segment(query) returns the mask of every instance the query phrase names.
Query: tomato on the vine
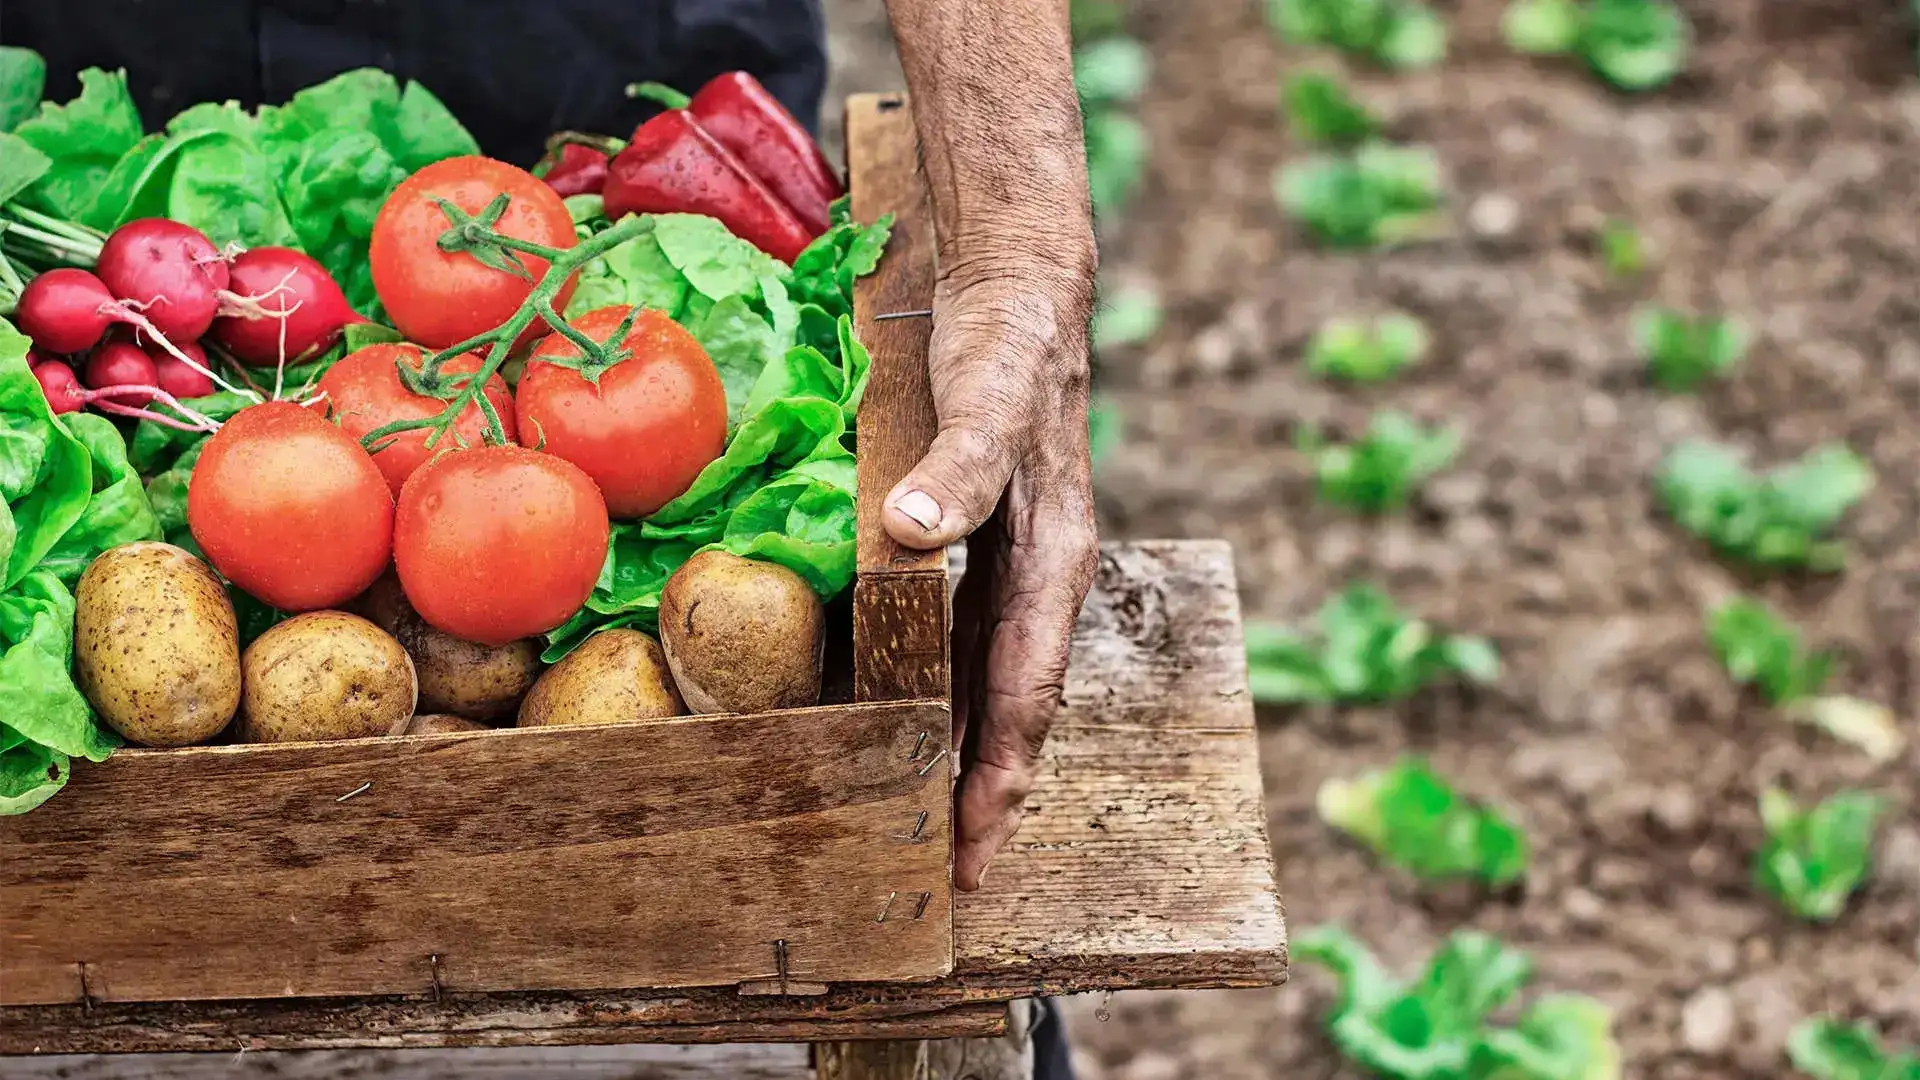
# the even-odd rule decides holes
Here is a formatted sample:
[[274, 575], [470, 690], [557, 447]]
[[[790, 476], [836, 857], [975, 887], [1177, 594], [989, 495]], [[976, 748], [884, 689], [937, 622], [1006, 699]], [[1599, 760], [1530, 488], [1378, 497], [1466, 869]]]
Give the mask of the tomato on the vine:
[[487, 446], [439, 454], [415, 472], [403, 487], [394, 522], [394, 563], [408, 601], [428, 624], [456, 637], [495, 647], [556, 628], [577, 612], [590, 596], [605, 560], [610, 529], [605, 503], [590, 477], [564, 460], [516, 446]]
[[[341, 359], [323, 375], [317, 386], [325, 395], [329, 416], [355, 440], [394, 421], [432, 418], [444, 411], [447, 401], [410, 391], [401, 380], [397, 364], [403, 363], [418, 372], [427, 355], [419, 346], [403, 343], [384, 343], [367, 346]], [[455, 425], [430, 449], [426, 446], [429, 433], [425, 428], [402, 432], [372, 452], [372, 458], [397, 498], [406, 479], [436, 451], [481, 444], [488, 425], [477, 403], [465, 408]], [[513, 441], [516, 432], [514, 406], [505, 380], [496, 374], [488, 380], [484, 393], [498, 414], [507, 438]], [[442, 375], [469, 375], [479, 370], [483, 358], [469, 352], [449, 359], [441, 368]]]
[[[716, 368], [697, 340], [661, 311], [641, 310], [622, 344], [630, 356], [599, 372], [596, 383], [572, 368], [547, 361], [580, 357], [578, 347], [557, 333], [536, 346], [516, 391], [519, 436], [523, 445], [537, 447], [580, 466], [599, 485], [614, 518], [643, 518], [686, 491], [703, 468], [724, 451], [727, 422], [726, 391]], [[630, 310], [626, 305], [591, 310], [570, 323], [596, 342], [608, 343]]]
[[[530, 254], [517, 255], [534, 280], [488, 266], [470, 253], [442, 251], [438, 242], [451, 226], [441, 200], [477, 217], [500, 193], [509, 196], [508, 208], [493, 228], [502, 235], [557, 249], [571, 248], [577, 240], [571, 217], [561, 197], [545, 183], [517, 167], [485, 157], [462, 156], [431, 163], [401, 183], [382, 205], [371, 233], [370, 258], [373, 281], [383, 307], [407, 339], [435, 349], [445, 348], [505, 324], [515, 313], [549, 265], [546, 260]], [[547, 323], [537, 318], [515, 342], [520, 347], [547, 332]], [[553, 301], [556, 310], [563, 310], [576, 282], [569, 278]]]
[[378, 468], [357, 441], [311, 409], [281, 400], [250, 406], [231, 418], [208, 440], [192, 472], [188, 495], [188, 523], [194, 539], [216, 569], [246, 592], [281, 611], [298, 612], [334, 607], [365, 591], [390, 562], [395, 502]]

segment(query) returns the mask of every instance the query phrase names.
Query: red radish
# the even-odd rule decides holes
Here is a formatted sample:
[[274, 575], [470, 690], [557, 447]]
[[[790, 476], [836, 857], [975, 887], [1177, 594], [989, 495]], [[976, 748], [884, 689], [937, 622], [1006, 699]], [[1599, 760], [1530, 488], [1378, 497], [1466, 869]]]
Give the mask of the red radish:
[[35, 368], [33, 372], [45, 395], [52, 412], [58, 414], [76, 412], [83, 408], [87, 401], [87, 396], [71, 367], [61, 361], [48, 361]]
[[178, 347], [199, 365], [198, 369], [158, 348], [148, 349], [148, 355], [155, 365], [157, 385], [163, 390], [177, 398], [195, 398], [213, 394], [217, 387], [203, 369], [208, 369], [205, 350], [198, 343], [185, 343]]
[[57, 268], [38, 275], [24, 288], [17, 303], [16, 316], [19, 327], [40, 348], [50, 353], [69, 354], [83, 351], [98, 343], [114, 319], [114, 297], [102, 279], [85, 270], [73, 268]]
[[196, 341], [206, 333], [218, 310], [218, 293], [229, 285], [228, 261], [204, 234], [190, 226], [158, 217], [134, 220], [114, 231], [104, 243], [97, 264], [98, 277], [115, 297], [132, 303], [161, 334], [176, 341]]
[[27, 356], [27, 360], [30, 370], [36, 369], [43, 363], [53, 362], [57, 359], [53, 354], [34, 348], [30, 348]]
[[127, 385], [158, 386], [157, 366], [148, 353], [132, 343], [119, 341], [108, 341], [95, 349], [83, 369], [83, 382], [88, 388], [98, 389], [103, 387]]
[[308, 255], [286, 247], [262, 247], [240, 253], [231, 263], [229, 290], [220, 295], [219, 317], [212, 323], [212, 339], [243, 363], [255, 367], [272, 367], [305, 359], [331, 348], [348, 322], [361, 321], [324, 267]]

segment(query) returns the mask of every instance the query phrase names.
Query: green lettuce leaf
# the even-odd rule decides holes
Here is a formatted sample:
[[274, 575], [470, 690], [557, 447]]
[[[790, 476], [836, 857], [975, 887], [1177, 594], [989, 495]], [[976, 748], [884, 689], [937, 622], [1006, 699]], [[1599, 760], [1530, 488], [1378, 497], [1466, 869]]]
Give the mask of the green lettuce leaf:
[[63, 418], [70, 432], [85, 446], [91, 458], [92, 494], [80, 519], [67, 531], [39, 565], [52, 571], [71, 588], [91, 561], [106, 550], [126, 543], [163, 538], [161, 528], [142, 482], [129, 463], [126, 444], [114, 423], [103, 416], [81, 411]]
[[52, 160], [51, 169], [30, 189], [32, 198], [45, 209], [59, 217], [76, 218], [106, 181], [116, 162], [142, 139], [142, 122], [127, 87], [124, 73], [91, 68], [80, 72], [81, 95], [65, 105], [43, 103], [35, 114], [14, 126], [14, 133]]
[[44, 90], [46, 67], [43, 59], [34, 50], [0, 45], [0, 133], [9, 132], [39, 109]]
[[1406, 759], [1387, 769], [1370, 771], [1351, 781], [1328, 779], [1320, 788], [1315, 802], [1322, 819], [1368, 846], [1386, 861], [1425, 879], [1468, 877], [1498, 887], [1522, 878], [1529, 858], [1525, 834], [1506, 815], [1462, 796], [1419, 759]]
[[52, 167], [52, 160], [28, 142], [14, 135], [0, 132], [0, 204], [6, 203], [41, 179]]
[[0, 574], [0, 589], [9, 589], [34, 568], [84, 512], [91, 490], [91, 474], [87, 449], [56, 420], [26, 362], [29, 340], [4, 320], [0, 320], [0, 502], [0, 556], [4, 556], [4, 572]]
[[75, 601], [68, 589], [50, 569], [36, 568], [0, 597], [0, 748], [0, 814], [25, 813], [58, 792], [66, 783], [71, 757], [102, 761], [120, 744], [116, 737], [95, 724], [91, 710], [70, 675]]

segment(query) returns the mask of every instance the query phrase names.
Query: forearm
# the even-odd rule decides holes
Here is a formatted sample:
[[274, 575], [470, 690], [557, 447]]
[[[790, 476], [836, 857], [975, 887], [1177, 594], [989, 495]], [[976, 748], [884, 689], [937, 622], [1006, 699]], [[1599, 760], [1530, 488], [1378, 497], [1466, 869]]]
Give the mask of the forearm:
[[942, 275], [965, 278], [1035, 275], [1090, 289], [1094, 252], [1081, 118], [1073, 80], [1067, 0], [887, 0], [910, 91], [935, 213]]

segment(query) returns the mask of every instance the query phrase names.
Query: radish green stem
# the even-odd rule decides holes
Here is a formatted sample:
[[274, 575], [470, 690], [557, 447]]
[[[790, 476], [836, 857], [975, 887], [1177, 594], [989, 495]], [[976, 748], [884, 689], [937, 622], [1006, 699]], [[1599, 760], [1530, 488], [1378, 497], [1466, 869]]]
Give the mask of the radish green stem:
[[52, 233], [15, 221], [0, 221], [0, 233], [13, 233], [54, 251], [92, 259], [98, 256], [101, 245], [95, 244], [89, 246], [79, 241]]

